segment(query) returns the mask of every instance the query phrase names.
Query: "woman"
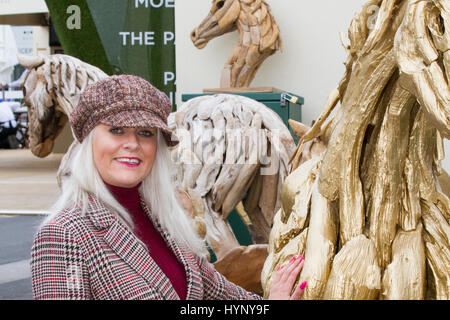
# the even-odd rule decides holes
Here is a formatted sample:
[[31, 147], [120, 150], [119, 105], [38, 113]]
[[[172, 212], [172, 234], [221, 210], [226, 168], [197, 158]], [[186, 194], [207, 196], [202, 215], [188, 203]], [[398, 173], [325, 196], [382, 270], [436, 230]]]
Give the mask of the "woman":
[[[70, 122], [73, 132], [80, 144], [71, 160], [71, 176], [63, 183], [61, 196], [55, 205], [53, 212], [44, 222], [34, 240], [31, 261], [33, 295], [35, 299], [262, 299], [258, 296], [228, 281], [207, 261], [205, 245], [195, 232], [186, 213], [177, 201], [170, 178], [171, 163], [168, 147], [176, 145], [167, 126], [167, 118], [172, 109], [168, 97], [142, 78], [130, 75], [120, 75], [107, 78], [87, 87], [80, 98], [80, 102], [70, 116]], [[295, 290], [291, 296], [292, 287], [303, 264], [302, 258], [292, 259], [288, 266], [279, 269], [273, 283], [270, 299], [296, 299], [302, 294], [305, 284]]]

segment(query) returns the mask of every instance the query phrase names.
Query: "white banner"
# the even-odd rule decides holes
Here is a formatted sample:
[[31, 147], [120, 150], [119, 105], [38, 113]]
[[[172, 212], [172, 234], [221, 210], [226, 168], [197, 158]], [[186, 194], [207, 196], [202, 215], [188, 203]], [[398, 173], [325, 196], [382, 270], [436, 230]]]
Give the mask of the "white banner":
[[0, 84], [8, 84], [11, 80], [11, 75], [13, 71], [14, 67], [18, 62], [17, 57], [17, 48], [15, 39], [10, 25], [4, 25], [0, 27]]
[[0, 15], [8, 15], [23, 14], [44, 13], [48, 13], [48, 9], [44, 0], [0, 0]]

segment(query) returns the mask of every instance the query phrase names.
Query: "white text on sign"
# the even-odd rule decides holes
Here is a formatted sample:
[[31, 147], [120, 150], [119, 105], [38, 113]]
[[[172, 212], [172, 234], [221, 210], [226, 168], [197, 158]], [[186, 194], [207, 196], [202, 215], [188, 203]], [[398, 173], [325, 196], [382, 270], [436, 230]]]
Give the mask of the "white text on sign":
[[[135, 32], [131, 32], [123, 31], [118, 33], [122, 38], [122, 45], [124, 46], [129, 45], [133, 46], [137, 45], [141, 46], [143, 45], [147, 46], [151, 46], [155, 45], [155, 32], [153, 31]], [[175, 37], [174, 33], [171, 31], [165, 31], [163, 34], [163, 42], [165, 46], [171, 43], [174, 43]]]
[[174, 8], [175, 6], [175, 0], [134, 0], [135, 2], [135, 8], [138, 8], [139, 6], [143, 6], [146, 8], [150, 7], [149, 6], [153, 8], [159, 8], [163, 7], [168, 8]]

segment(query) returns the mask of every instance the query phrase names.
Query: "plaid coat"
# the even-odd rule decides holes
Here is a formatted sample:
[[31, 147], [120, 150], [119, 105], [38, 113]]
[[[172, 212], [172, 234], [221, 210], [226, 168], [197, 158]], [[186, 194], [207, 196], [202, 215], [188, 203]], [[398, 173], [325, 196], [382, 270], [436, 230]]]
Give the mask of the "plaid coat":
[[[179, 298], [170, 281], [151, 257], [146, 246], [114, 215], [98, 200], [91, 196], [87, 215], [82, 215], [79, 207], [62, 211], [40, 229], [34, 239], [31, 255], [32, 286], [34, 299], [157, 299], [170, 300]], [[230, 282], [222, 275], [204, 258], [199, 257], [173, 240], [166, 230], [161, 227], [156, 216], [152, 214], [147, 205], [142, 201], [143, 208], [172, 250], [185, 267], [187, 279], [187, 300], [204, 299], [262, 299], [257, 295], [253, 294]]]

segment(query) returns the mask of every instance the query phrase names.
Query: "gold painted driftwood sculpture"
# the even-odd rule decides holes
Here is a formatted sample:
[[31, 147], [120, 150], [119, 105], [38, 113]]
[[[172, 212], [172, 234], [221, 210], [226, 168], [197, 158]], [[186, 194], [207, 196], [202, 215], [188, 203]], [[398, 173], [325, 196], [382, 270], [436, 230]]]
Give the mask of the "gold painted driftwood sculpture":
[[195, 46], [200, 49], [204, 47], [212, 39], [237, 29], [240, 35], [238, 43], [226, 62], [221, 75], [220, 88], [239, 87], [249, 87], [263, 61], [273, 54], [278, 50], [282, 50], [282, 41], [278, 26], [268, 4], [263, 0], [214, 0], [208, 16], [202, 22], [191, 34], [191, 39]]
[[[282, 188], [282, 207], [276, 215], [269, 242], [269, 255], [263, 268], [262, 283], [267, 297], [275, 268], [280, 264], [285, 264], [293, 255], [304, 254], [305, 263], [298, 280], [309, 282], [301, 299], [450, 299], [450, 203], [448, 195], [440, 187], [450, 184], [447, 175], [439, 164], [444, 157], [443, 138], [450, 138], [450, 0], [372, 0], [367, 2], [352, 21], [349, 30], [348, 58], [345, 64], [347, 71], [337, 89], [331, 93], [325, 109], [313, 127], [304, 134], [291, 158], [293, 162], [292, 170]], [[325, 150], [318, 148], [310, 160], [304, 161], [303, 152], [307, 142], [319, 138], [326, 146]], [[380, 7], [374, 28], [368, 29], [373, 6]], [[339, 100], [342, 106], [331, 116], [329, 115]]]

